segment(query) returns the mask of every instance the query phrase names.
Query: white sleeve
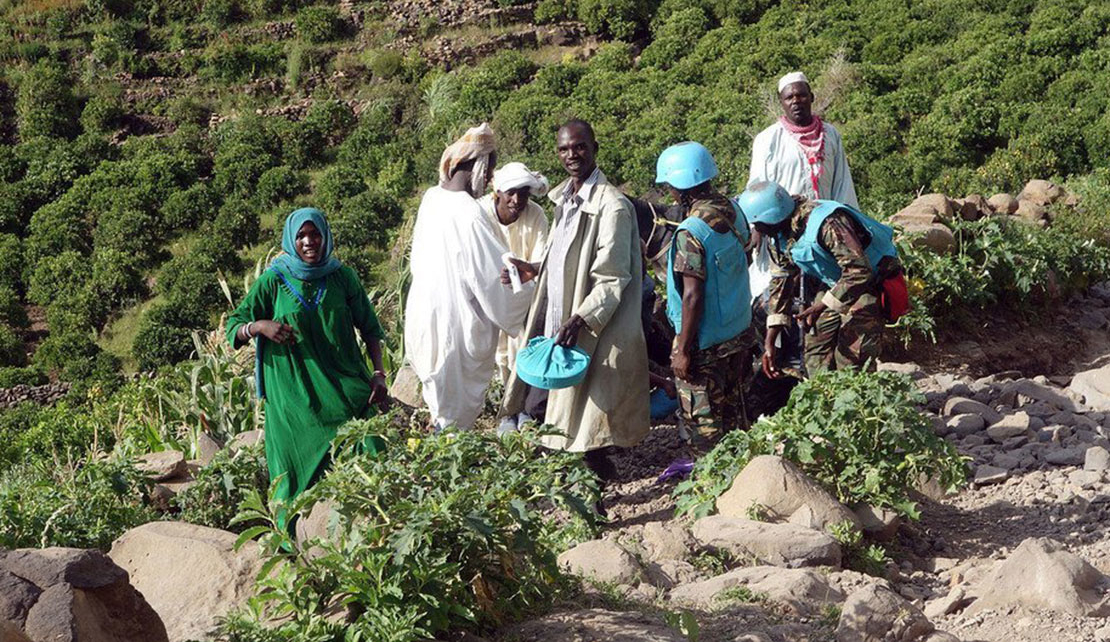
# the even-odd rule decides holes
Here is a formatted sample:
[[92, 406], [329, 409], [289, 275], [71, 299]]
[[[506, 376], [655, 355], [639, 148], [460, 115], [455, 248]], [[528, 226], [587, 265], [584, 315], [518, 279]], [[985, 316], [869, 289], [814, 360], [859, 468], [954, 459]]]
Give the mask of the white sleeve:
[[769, 144], [770, 136], [765, 135], [765, 131], [757, 135], [753, 141], [752, 152], [748, 184], [749, 185], [758, 181], [769, 181], [771, 179], [768, 173]]
[[831, 200], [846, 204], [859, 209], [858, 201], [849, 166], [847, 162], [842, 139], [838, 131], [835, 140], [832, 168], [833, 172], [832, 179], [832, 189]]
[[481, 221], [476, 220], [469, 224], [462, 226], [460, 242], [463, 253], [464, 279], [472, 299], [485, 316], [506, 333], [515, 336], [523, 326], [535, 287], [535, 279], [524, 285], [524, 289], [519, 294], [500, 282], [502, 265], [501, 256], [508, 250]]

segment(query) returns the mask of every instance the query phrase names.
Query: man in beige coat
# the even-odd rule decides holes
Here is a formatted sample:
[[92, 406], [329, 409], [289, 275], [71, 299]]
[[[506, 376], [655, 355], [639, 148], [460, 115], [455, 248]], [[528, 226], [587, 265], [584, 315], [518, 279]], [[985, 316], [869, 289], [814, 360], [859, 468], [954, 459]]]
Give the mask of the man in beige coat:
[[[607, 453], [612, 446], [628, 447], [637, 444], [649, 430], [648, 367], [640, 316], [642, 270], [640, 244], [632, 205], [596, 166], [595, 158], [598, 146], [591, 127], [583, 121], [571, 120], [557, 134], [557, 154], [571, 177], [548, 193], [556, 208], [548, 249], [539, 271], [536, 292], [525, 328], [527, 337], [550, 335], [563, 345], [578, 345], [592, 356], [585, 380], [573, 387], [548, 392], [544, 423], [554, 426], [559, 433], [543, 439], [544, 447], [585, 453], [586, 462], [603, 480], [613, 478], [616, 473]], [[529, 388], [513, 373], [507, 384], [501, 416], [512, 416], [528, 409], [530, 415], [542, 404], [545, 392]], [[534, 271], [522, 266], [522, 277], [534, 276]]]

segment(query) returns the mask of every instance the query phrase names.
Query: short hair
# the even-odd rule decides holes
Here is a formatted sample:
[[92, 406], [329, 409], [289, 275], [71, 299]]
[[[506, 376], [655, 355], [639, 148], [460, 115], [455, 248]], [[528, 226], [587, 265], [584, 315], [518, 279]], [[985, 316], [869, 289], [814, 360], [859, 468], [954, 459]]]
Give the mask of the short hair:
[[591, 124], [582, 119], [576, 118], [571, 118], [563, 123], [556, 131], [560, 131], [566, 128], [573, 127], [579, 127], [585, 130], [592, 141], [596, 142], [596, 136]]

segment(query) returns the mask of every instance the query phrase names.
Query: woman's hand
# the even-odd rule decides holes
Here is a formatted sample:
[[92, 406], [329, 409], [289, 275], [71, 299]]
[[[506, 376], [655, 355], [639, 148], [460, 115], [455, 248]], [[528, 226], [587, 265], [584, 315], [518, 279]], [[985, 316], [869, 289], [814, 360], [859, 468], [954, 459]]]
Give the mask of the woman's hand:
[[375, 372], [371, 381], [372, 391], [368, 401], [368, 405], [377, 407], [383, 413], [388, 411], [390, 406], [390, 401], [384, 373], [379, 372]]
[[261, 335], [274, 342], [279, 344], [294, 343], [297, 339], [294, 329], [290, 325], [270, 320], [253, 321], [252, 331], [257, 335]]

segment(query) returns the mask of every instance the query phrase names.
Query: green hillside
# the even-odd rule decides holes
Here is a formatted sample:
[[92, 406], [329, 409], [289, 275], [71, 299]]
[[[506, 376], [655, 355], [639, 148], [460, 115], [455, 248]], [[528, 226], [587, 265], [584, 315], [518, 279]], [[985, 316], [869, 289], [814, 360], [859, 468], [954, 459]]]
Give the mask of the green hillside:
[[[1110, 7], [1075, 1], [784, 2], [742, 1], [544, 0], [535, 6], [501, 1], [439, 3], [427, 12], [391, 2], [315, 3], [293, 0], [126, 1], [125, 0], [7, 2], [0, 25], [2, 159], [0, 163], [0, 291], [8, 303], [0, 328], [0, 355], [7, 366], [23, 366], [28, 346], [34, 367], [74, 381], [179, 361], [193, 351], [189, 330], [209, 327], [227, 304], [218, 279], [224, 274], [236, 297], [240, 274], [275, 245], [274, 226], [293, 205], [313, 203], [332, 216], [343, 258], [375, 287], [394, 288], [404, 250], [398, 233], [421, 188], [434, 181], [439, 152], [462, 129], [483, 120], [492, 122], [502, 141], [502, 160], [519, 159], [555, 178], [562, 174], [551, 148], [555, 124], [572, 115], [593, 121], [601, 143], [600, 164], [611, 178], [636, 194], [651, 187], [655, 155], [671, 142], [701, 140], [718, 156], [726, 186], [739, 190], [746, 178], [752, 136], [774, 118], [773, 82], [782, 72], [802, 68], [814, 81], [820, 107], [843, 133], [862, 204], [875, 213], [889, 215], [923, 191], [953, 194], [1015, 192], [1031, 177], [1067, 181], [1097, 211], [1110, 191]], [[15, 301], [44, 309], [45, 325], [29, 326]], [[40, 377], [30, 370], [8, 371], [7, 380]], [[1073, 227], [1096, 236], [1102, 230], [1086, 221]]]

